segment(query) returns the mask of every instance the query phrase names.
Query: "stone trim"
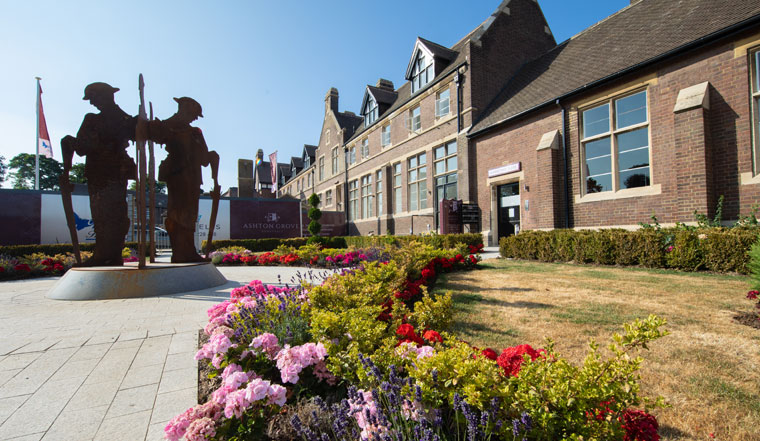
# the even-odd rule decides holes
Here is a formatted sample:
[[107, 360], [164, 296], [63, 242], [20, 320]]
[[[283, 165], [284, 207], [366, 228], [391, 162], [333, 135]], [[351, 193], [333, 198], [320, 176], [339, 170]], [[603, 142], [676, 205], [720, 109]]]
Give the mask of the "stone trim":
[[619, 190], [617, 192], [607, 191], [609, 192], [592, 193], [581, 196], [576, 194], [574, 200], [576, 204], [601, 201], [650, 196], [662, 194], [661, 184], [650, 185], [650, 186]]
[[676, 102], [673, 111], [675, 113], [698, 108], [710, 109], [709, 95], [709, 89], [710, 85], [708, 81], [681, 89], [678, 94]]

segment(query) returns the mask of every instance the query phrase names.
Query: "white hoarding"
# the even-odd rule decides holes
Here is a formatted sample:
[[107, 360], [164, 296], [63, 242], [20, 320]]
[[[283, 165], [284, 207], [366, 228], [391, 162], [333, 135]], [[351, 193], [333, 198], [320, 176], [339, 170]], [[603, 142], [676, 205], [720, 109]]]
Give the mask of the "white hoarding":
[[[230, 200], [220, 200], [218, 210], [213, 240], [226, 240], [230, 238]], [[198, 220], [196, 235], [198, 241], [197, 245], [199, 246], [201, 241], [208, 239], [210, 216], [211, 218], [212, 203], [212, 199], [200, 199], [199, 203]]]
[[[41, 194], [41, 244], [71, 243], [71, 238], [66, 221], [62, 200], [60, 194]], [[72, 195], [72, 204], [75, 217], [75, 221], [79, 243], [95, 243], [95, 237], [88, 196], [78, 195]]]

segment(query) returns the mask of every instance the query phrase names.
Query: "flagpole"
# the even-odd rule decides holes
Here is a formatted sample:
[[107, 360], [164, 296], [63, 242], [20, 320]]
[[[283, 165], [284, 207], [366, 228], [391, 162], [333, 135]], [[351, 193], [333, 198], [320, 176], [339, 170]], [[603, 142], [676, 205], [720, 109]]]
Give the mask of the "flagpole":
[[36, 106], [36, 133], [35, 156], [35, 190], [39, 190], [39, 134], [39, 125], [40, 111], [39, 107], [40, 101], [40, 77], [34, 77], [37, 81], [37, 90], [36, 97], [37, 95]]

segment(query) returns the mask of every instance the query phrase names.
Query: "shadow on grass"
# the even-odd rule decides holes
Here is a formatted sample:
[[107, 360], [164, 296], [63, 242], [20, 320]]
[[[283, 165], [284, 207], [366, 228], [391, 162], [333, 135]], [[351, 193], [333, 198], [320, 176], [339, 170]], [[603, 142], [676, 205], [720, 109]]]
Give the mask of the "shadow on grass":
[[482, 323], [463, 320], [457, 320], [455, 324], [452, 326], [452, 330], [457, 334], [478, 338], [484, 338], [488, 340], [494, 340], [508, 338], [517, 338], [520, 334], [516, 329], [510, 328], [497, 328], [485, 325]]
[[463, 292], [456, 292], [451, 296], [455, 307], [465, 307], [462, 309], [472, 309], [471, 306], [476, 305], [487, 305], [503, 307], [507, 307], [531, 309], [542, 309], [555, 308], [555, 305], [535, 302], [523, 301], [519, 301], [511, 302], [499, 299], [491, 298], [486, 298], [479, 294]]
[[659, 428], [658, 433], [662, 438], [675, 440], [682, 439], [690, 437], [690, 435], [674, 427], [666, 425], [660, 425]]
[[536, 290], [530, 288], [508, 287], [494, 287], [490, 288], [474, 287], [470, 285], [463, 283], [447, 283], [446, 288], [451, 290], [468, 291], [494, 291], [498, 292], [500, 291], [523, 292], [531, 292]]

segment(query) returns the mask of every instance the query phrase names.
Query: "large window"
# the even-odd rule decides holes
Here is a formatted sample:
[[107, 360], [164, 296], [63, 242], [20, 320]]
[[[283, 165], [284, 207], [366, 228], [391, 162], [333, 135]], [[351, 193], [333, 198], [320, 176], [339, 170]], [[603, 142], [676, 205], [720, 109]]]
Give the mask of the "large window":
[[391, 141], [390, 134], [390, 124], [385, 124], [381, 129], [381, 146], [384, 147], [389, 146]]
[[434, 167], [436, 187], [436, 203], [444, 198], [449, 199], [457, 199], [457, 145], [456, 141], [452, 141], [444, 145], [434, 149]]
[[446, 116], [450, 113], [450, 92], [448, 88], [436, 94], [435, 111], [436, 109], [436, 118], [440, 118]]
[[426, 154], [423, 153], [408, 159], [408, 179], [409, 211], [413, 211], [427, 208], [426, 169]]
[[374, 202], [372, 182], [372, 174], [361, 177], [361, 203], [362, 213], [361, 215], [364, 220], [373, 216], [373, 208]]
[[400, 213], [403, 211], [402, 196], [402, 168], [401, 163], [397, 163], [393, 165], [393, 191], [394, 209], [394, 213]]
[[318, 174], [319, 172], [318, 178], [320, 182], [324, 180], [324, 161], [324, 156], [323, 156], [319, 158], [319, 164], [318, 169], [319, 167]]
[[377, 215], [379, 216], [383, 214], [383, 192], [382, 183], [383, 173], [381, 169], [376, 172], [376, 188], [377, 210]]
[[582, 140], [584, 159], [583, 179], [586, 183], [586, 193], [594, 193], [646, 186], [650, 185], [650, 168], [649, 127], [646, 90], [620, 98], [611, 100], [601, 105], [582, 111]]
[[369, 143], [368, 138], [364, 138], [361, 142], [361, 155], [362, 159], [365, 159], [369, 157]]
[[356, 146], [354, 145], [355, 146], [351, 146], [348, 152], [348, 163], [350, 164], [354, 164], [356, 161]]
[[750, 54], [751, 66], [751, 84], [752, 100], [753, 126], [752, 130], [754, 138], [755, 150], [755, 173], [760, 175], [760, 89], [760, 49], [757, 49]]
[[339, 169], [339, 154], [338, 149], [337, 147], [332, 150], [332, 175], [336, 175], [338, 173]]
[[410, 132], [417, 133], [421, 130], [421, 125], [420, 106], [417, 106], [410, 110], [407, 119], [407, 127]]
[[349, 220], [353, 220], [357, 219], [358, 211], [358, 193], [359, 193], [357, 180], [354, 180], [349, 183]]
[[434, 66], [432, 58], [427, 58], [422, 51], [419, 51], [417, 55], [412, 73], [412, 93], [416, 92], [431, 81], [434, 75]]
[[367, 127], [376, 121], [378, 117], [378, 108], [376, 103], [372, 96], [368, 94], [367, 103], [364, 112], [365, 127]]
[[327, 206], [331, 206], [332, 204], [332, 190], [327, 190], [325, 194], [325, 205]]

